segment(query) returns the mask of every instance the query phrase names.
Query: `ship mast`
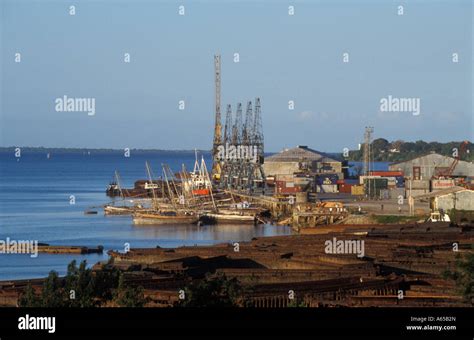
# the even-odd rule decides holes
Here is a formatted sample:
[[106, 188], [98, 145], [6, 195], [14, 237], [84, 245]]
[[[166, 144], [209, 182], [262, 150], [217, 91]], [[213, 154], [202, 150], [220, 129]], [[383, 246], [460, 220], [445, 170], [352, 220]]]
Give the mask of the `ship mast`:
[[153, 198], [153, 205], [156, 210], [157, 207], [157, 199], [156, 195], [153, 181], [150, 168], [148, 161], [146, 161], [146, 167], [150, 183], [150, 186], [152, 190]]
[[120, 178], [119, 174], [117, 170], [115, 170], [115, 175], [117, 186], [119, 190], [120, 195], [123, 200], [125, 199], [125, 197], [122, 190], [120, 182]]

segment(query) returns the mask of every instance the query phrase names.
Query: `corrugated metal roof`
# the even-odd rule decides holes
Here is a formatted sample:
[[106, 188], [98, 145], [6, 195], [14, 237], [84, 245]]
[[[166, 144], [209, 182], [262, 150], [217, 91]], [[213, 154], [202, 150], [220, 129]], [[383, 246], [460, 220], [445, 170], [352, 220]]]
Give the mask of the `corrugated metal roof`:
[[456, 193], [462, 191], [470, 191], [474, 192], [474, 190], [467, 189], [463, 187], [457, 186], [450, 188], [436, 191], [425, 194], [411, 196], [415, 199], [428, 198], [441, 196], [448, 195], [454, 193]]
[[[431, 156], [433, 157], [431, 158], [440, 158], [449, 159], [453, 161], [454, 161], [455, 158], [449, 156], [438, 154], [440, 153], [434, 153], [430, 152], [430, 153], [423, 154], [406, 160], [392, 163], [390, 163], [390, 166], [395, 165], [406, 163], [410, 163], [414, 161], [415, 160], [423, 158], [427, 158]], [[463, 161], [459, 160], [461, 161], [459, 162], [465, 162]]]
[[[455, 160], [455, 158], [434, 153], [431, 153], [404, 161], [390, 164], [389, 169], [393, 171], [396, 170], [401, 170], [405, 172], [405, 176], [411, 174], [414, 166], [420, 166], [424, 175], [430, 177], [436, 173], [436, 168], [441, 169], [443, 168], [448, 169]], [[453, 172], [453, 176], [474, 176], [474, 163], [461, 160], [459, 160]]]
[[276, 154], [265, 158], [265, 162], [298, 162], [307, 160], [308, 161], [334, 162], [340, 162], [330, 157], [326, 154], [304, 146], [299, 146], [294, 148], [289, 149], [285, 149]]

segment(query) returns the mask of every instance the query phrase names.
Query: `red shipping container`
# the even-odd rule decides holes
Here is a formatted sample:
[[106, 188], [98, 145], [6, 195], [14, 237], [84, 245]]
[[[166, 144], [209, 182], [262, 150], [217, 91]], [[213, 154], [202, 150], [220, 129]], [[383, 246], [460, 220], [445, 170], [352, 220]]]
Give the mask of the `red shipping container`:
[[276, 181], [276, 192], [279, 194], [291, 194], [299, 192], [303, 191], [301, 190], [303, 189], [299, 186], [295, 186], [293, 182], [280, 181]]
[[339, 192], [342, 193], [351, 193], [352, 184], [340, 184], [338, 187]]
[[401, 171], [371, 171], [371, 175], [373, 176], [390, 177], [394, 177], [403, 176], [403, 172]]

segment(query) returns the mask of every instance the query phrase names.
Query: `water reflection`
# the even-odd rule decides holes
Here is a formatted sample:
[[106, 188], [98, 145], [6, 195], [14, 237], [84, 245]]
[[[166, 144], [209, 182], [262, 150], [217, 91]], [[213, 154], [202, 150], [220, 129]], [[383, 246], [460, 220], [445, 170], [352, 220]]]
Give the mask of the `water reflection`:
[[[255, 237], [262, 237], [282, 235], [289, 235], [292, 233], [291, 228], [284, 226], [260, 225], [228, 225], [220, 224], [218, 225], [206, 225], [202, 226], [192, 225], [172, 225], [165, 226], [161, 225], [153, 226], [154, 225], [138, 226], [134, 226], [134, 236], [139, 236], [149, 240], [153, 239], [157, 240], [158, 245], [163, 246], [160, 241], [182, 240], [182, 244], [189, 244], [193, 241], [209, 241], [209, 245], [217, 242], [238, 241], [249, 241]], [[168, 242], [164, 242], [166, 245]]]

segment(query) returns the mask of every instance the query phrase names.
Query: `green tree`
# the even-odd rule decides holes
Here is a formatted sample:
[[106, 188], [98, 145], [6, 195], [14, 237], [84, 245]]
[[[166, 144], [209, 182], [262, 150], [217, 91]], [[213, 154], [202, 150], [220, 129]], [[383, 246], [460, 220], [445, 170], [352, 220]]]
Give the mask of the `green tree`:
[[[76, 263], [74, 259], [68, 266], [67, 274], [65, 278], [65, 290], [66, 294], [69, 294], [69, 305], [72, 307], [92, 307], [97, 304], [95, 297], [95, 281], [91, 269], [87, 269], [86, 261], [82, 261], [77, 268]], [[71, 294], [74, 294], [75, 299], [71, 299]]]
[[67, 297], [63, 288], [63, 280], [61, 279], [56, 271], [51, 271], [43, 284], [40, 297], [40, 307], [63, 307], [67, 306]]
[[428, 147], [430, 152], [441, 153], [442, 151], [442, 144], [438, 142], [430, 142]]
[[18, 303], [19, 307], [41, 307], [41, 303], [40, 298], [36, 295], [34, 290], [31, 285], [29, 282], [24, 292], [20, 297]]
[[75, 260], [68, 265], [66, 277], [60, 278], [55, 271], [51, 271], [42, 286], [41, 293], [36, 295], [30, 284], [19, 298], [19, 305], [23, 307], [89, 307], [98, 306], [105, 301], [112, 300], [114, 290], [118, 288], [120, 271], [117, 269], [111, 269], [104, 266], [101, 271], [95, 272], [88, 268], [86, 261], [81, 262], [78, 267]]
[[115, 301], [119, 306], [124, 307], [143, 307], [148, 301], [144, 295], [144, 289], [141, 287], [130, 287], [125, 285], [123, 275], [121, 275], [119, 281], [117, 292], [115, 297]]
[[400, 153], [410, 153], [415, 151], [415, 143], [411, 142], [406, 142], [402, 144], [401, 143], [400, 149]]
[[204, 279], [197, 282], [191, 282], [185, 289], [185, 299], [180, 301], [180, 306], [187, 307], [232, 307], [245, 306], [248, 302], [243, 298], [246, 291], [244, 289], [236, 278], [228, 279], [224, 274], [212, 277], [208, 276]]
[[372, 149], [374, 154], [378, 154], [383, 152], [387, 152], [389, 148], [390, 144], [386, 139], [382, 138], [378, 138], [378, 139], [373, 140], [372, 145]]
[[443, 273], [445, 278], [449, 278], [455, 281], [458, 288], [459, 293], [465, 298], [465, 300], [474, 304], [474, 253], [469, 253], [463, 257], [458, 254], [456, 257], [456, 269], [453, 271], [446, 271]]
[[120, 270], [115, 267], [107, 265], [104, 265], [100, 271], [95, 272], [94, 283], [95, 281], [94, 287], [95, 295], [99, 298], [105, 301], [114, 299], [114, 289], [118, 288], [121, 275]]

